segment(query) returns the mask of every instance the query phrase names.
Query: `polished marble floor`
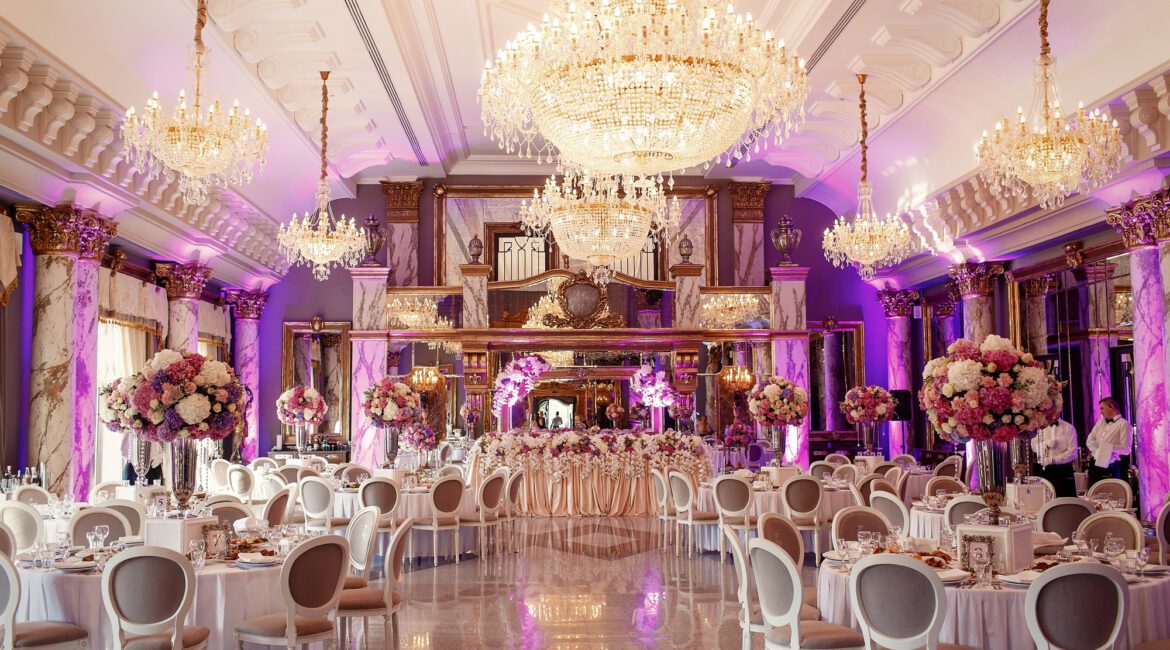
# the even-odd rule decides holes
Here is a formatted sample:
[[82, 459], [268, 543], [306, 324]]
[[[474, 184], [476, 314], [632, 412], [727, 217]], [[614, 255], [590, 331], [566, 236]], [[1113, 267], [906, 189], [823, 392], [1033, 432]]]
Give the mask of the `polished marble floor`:
[[[411, 566], [403, 578], [403, 590], [407, 603], [399, 616], [399, 648], [639, 649], [644, 648], [741, 648], [734, 572], [730, 559], [721, 566], [717, 552], [689, 558], [658, 549], [653, 518], [542, 518], [521, 520], [517, 526], [518, 552], [490, 554], [482, 560], [468, 554], [457, 565], [449, 559], [434, 568], [429, 561]], [[394, 647], [384, 641], [380, 620], [371, 620], [369, 648]], [[355, 634], [348, 647], [367, 647]], [[806, 567], [806, 584], [811, 584], [813, 567]], [[762, 640], [757, 634], [755, 647], [762, 647]]]

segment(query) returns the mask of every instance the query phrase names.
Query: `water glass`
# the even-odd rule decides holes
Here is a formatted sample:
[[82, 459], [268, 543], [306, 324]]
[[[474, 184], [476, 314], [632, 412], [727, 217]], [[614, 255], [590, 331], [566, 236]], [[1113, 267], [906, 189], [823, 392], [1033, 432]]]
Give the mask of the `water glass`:
[[98, 547], [98, 537], [95, 531], [86, 531], [86, 537], [88, 544], [87, 548], [93, 549]]
[[206, 546], [204, 541], [200, 539], [191, 539], [188, 545], [188, 557], [197, 570], [201, 567], [206, 555]]
[[47, 557], [45, 545], [39, 541], [33, 544], [33, 567], [39, 569], [48, 567]]
[[1135, 552], [1135, 562], [1138, 573], [1139, 582], [1145, 582], [1144, 573], [1146, 566], [1148, 565], [1150, 556], [1149, 549], [1143, 545]]
[[102, 524], [96, 526], [94, 530], [98, 538], [99, 547], [105, 547], [105, 541], [109, 535], [110, 529], [108, 525]]

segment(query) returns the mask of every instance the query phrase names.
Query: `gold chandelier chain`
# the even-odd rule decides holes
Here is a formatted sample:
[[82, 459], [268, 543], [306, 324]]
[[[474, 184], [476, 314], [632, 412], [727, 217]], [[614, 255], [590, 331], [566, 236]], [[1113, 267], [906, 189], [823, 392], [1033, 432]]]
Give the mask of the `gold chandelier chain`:
[[867, 114], [867, 109], [865, 89], [866, 74], [858, 74], [857, 78], [860, 84], [859, 103], [861, 131], [860, 145], [861, 161], [861, 182], [867, 182], [867, 148], [868, 133]]
[[207, 0], [198, 0], [194, 40], [194, 55], [194, 112], [198, 120], [201, 115], [201, 89], [204, 57], [206, 50], [202, 35], [207, 21]]
[[1040, 42], [1041, 44], [1040, 53], [1042, 57], [1049, 57], [1051, 50], [1048, 34], [1048, 14], [1049, 0], [1041, 0], [1040, 5], [1039, 23], [1040, 31]]
[[327, 146], [328, 128], [327, 123], [328, 101], [327, 81], [330, 73], [329, 71], [321, 71], [322, 85], [322, 112], [320, 120], [321, 128], [321, 180], [325, 180], [327, 176]]

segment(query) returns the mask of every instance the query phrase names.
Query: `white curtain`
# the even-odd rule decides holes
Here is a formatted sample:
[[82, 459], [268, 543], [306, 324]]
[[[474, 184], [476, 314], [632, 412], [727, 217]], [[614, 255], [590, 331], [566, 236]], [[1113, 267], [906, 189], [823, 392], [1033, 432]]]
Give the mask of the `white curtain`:
[[[141, 369], [146, 363], [150, 334], [142, 329], [109, 322], [101, 321], [98, 328], [98, 343], [97, 372], [98, 386], [102, 386], [120, 377], [128, 376]], [[124, 462], [121, 452], [122, 435], [108, 431], [99, 419], [95, 438], [97, 450], [96, 477], [90, 482], [95, 486], [98, 482], [121, 479]]]

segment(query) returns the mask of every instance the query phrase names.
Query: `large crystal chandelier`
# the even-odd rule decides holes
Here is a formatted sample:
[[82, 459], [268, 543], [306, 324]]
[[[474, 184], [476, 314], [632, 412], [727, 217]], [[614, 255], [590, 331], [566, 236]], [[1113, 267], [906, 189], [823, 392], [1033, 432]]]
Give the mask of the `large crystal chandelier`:
[[389, 311], [392, 325], [411, 331], [440, 331], [453, 329], [452, 321], [448, 318], [440, 315], [438, 305], [434, 300], [418, 297], [395, 297], [389, 304]]
[[534, 190], [533, 202], [524, 202], [521, 212], [523, 226], [534, 235], [548, 237], [557, 243], [563, 253], [572, 258], [588, 262], [593, 268], [593, 278], [604, 283], [611, 276], [613, 263], [636, 255], [655, 240], [666, 241], [678, 227], [679, 213], [677, 198], [667, 199], [661, 185], [647, 179], [636, 180], [633, 176], [598, 176], [585, 172], [567, 175], [558, 183], [554, 176], [547, 179], [543, 190]]
[[1121, 165], [1122, 143], [1117, 122], [1098, 109], [1087, 113], [1082, 103], [1074, 116], [1066, 120], [1063, 115], [1056, 84], [1056, 59], [1049, 54], [1051, 50], [1048, 38], [1048, 0], [1041, 0], [1039, 21], [1040, 31], [1040, 55], [1034, 62], [1034, 97], [1030, 116], [1018, 107], [1016, 123], [1012, 125], [1007, 118], [995, 124], [993, 136], [984, 131], [976, 150], [983, 178], [990, 184], [992, 193], [1010, 192], [1022, 199], [1032, 198], [1043, 208], [1058, 207], [1075, 191], [1088, 191], [1105, 183], [1117, 173]]
[[712, 329], [734, 329], [761, 316], [762, 311], [759, 296], [751, 294], [717, 294], [702, 302], [702, 323], [705, 328]]
[[[526, 320], [521, 327], [525, 329], [556, 329], [545, 324], [545, 316], [552, 315], [565, 317], [554, 294], [556, 290], [557, 283], [549, 287], [548, 292], [529, 308]], [[575, 352], [568, 350], [547, 350], [535, 352], [549, 364], [559, 367], [573, 366], [575, 358]]]
[[876, 275], [877, 269], [899, 263], [908, 256], [912, 249], [910, 230], [903, 220], [895, 216], [878, 217], [873, 207], [872, 186], [868, 183], [867, 168], [867, 147], [868, 131], [866, 103], [864, 86], [866, 74], [857, 74], [860, 87], [859, 101], [861, 132], [860, 144], [861, 164], [861, 177], [858, 187], [858, 206], [856, 216], [850, 221], [843, 216], [839, 216], [832, 227], [825, 230], [822, 244], [826, 258], [837, 267], [842, 268], [852, 264], [856, 266], [861, 277], [865, 280], [871, 280]]
[[485, 65], [479, 94], [486, 133], [508, 152], [587, 169], [597, 174], [654, 176], [717, 160], [728, 163], [759, 152], [761, 144], [777, 143], [802, 124], [809, 80], [797, 54], [754, 23], [750, 15], [736, 15], [733, 7], [705, 0], [554, 0], [539, 26], [530, 25]]
[[287, 226], [282, 225], [278, 234], [279, 247], [291, 264], [302, 264], [312, 267], [315, 279], [322, 281], [328, 278], [332, 266], [353, 267], [363, 259], [365, 251], [365, 237], [352, 218], [348, 219], [343, 215], [335, 219], [330, 206], [331, 196], [327, 176], [327, 121], [328, 101], [327, 80], [330, 72], [322, 70], [321, 159], [321, 172], [316, 193], [317, 205], [315, 213], [306, 213], [300, 220], [295, 214]]
[[124, 153], [138, 171], [154, 179], [164, 176], [171, 180], [177, 176], [185, 203], [194, 205], [207, 203], [208, 187], [250, 183], [255, 170], [262, 169], [265, 163], [268, 143], [265, 125], [258, 119], [253, 123], [248, 109], [240, 110], [238, 99], [225, 114], [217, 99], [204, 111], [202, 92], [203, 77], [209, 65], [209, 50], [201, 38], [207, 19], [207, 0], [198, 0], [194, 41], [189, 64], [194, 78], [193, 103], [188, 107], [185, 90], [180, 90], [176, 107], [169, 115], [164, 114], [157, 90], [147, 102], [141, 115], [132, 107], [127, 110], [121, 130]]

